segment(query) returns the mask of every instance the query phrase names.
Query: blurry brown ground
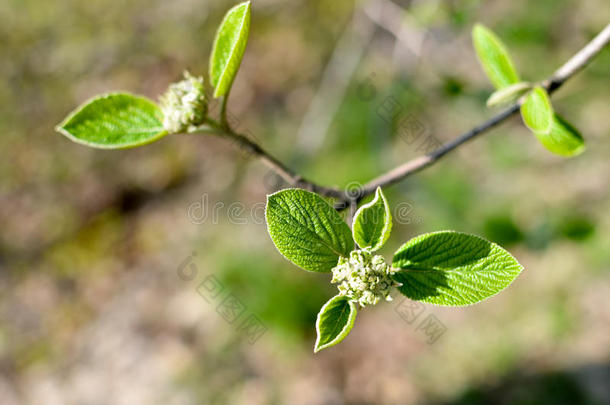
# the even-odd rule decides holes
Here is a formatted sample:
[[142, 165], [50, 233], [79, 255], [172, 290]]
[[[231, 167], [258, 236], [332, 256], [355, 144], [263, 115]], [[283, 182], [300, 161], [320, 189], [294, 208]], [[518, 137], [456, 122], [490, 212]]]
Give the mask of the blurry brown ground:
[[[580, 129], [588, 142], [588, 152], [569, 161], [547, 154], [516, 118], [430, 169], [387, 191], [397, 219], [391, 243], [381, 252], [388, 257], [401, 242], [418, 233], [449, 228], [484, 235], [506, 246], [527, 268], [511, 288], [482, 304], [457, 310], [426, 306], [420, 319], [408, 324], [395, 312], [400, 299], [360, 313], [355, 328], [343, 344], [313, 356], [316, 311], [334, 293], [326, 276], [302, 272], [277, 255], [261, 221], [260, 205], [280, 184], [260, 163], [247, 158], [223, 139], [200, 136], [172, 136], [147, 147], [125, 151], [98, 151], [75, 145], [52, 130], [75, 105], [100, 92], [123, 89], [155, 98], [187, 68], [194, 74], [204, 74], [215, 28], [232, 2], [195, 0], [153, 1], [3, 0], [0, 7], [0, 404], [323, 404], [505, 403], [509, 404], [610, 403], [610, 122], [608, 88], [610, 52], [606, 51], [554, 96], [556, 108]], [[402, 41], [367, 17], [388, 2], [369, 0], [358, 6], [356, 39], [344, 33], [355, 7], [351, 1], [258, 1], [254, 1], [251, 40], [231, 98], [231, 113], [269, 150], [319, 183], [344, 186], [353, 181], [363, 182], [420, 152], [382, 119], [377, 110], [391, 95], [401, 102], [406, 113], [442, 142], [492, 115], [483, 105], [491, 89], [476, 61], [468, 36], [473, 23], [482, 21], [506, 40], [525, 79], [543, 79], [581, 47], [610, 20], [610, 8], [605, 0], [397, 2], [409, 15], [388, 14], [404, 22]], [[198, 283], [214, 274], [268, 329], [253, 345], [196, 292]], [[336, 60], [335, 87], [322, 97], [322, 115], [302, 123], [330, 60]], [[433, 345], [417, 323], [433, 314], [447, 329]], [[193, 281], [180, 279], [177, 268], [191, 255], [197, 272]], [[343, 100], [333, 115], [332, 99]]]

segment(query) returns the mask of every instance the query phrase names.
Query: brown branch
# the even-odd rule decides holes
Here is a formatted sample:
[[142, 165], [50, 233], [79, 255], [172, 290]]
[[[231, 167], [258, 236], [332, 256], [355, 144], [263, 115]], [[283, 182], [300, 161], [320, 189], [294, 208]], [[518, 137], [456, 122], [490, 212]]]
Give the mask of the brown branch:
[[[356, 204], [365, 197], [374, 193], [377, 187], [385, 187], [401, 181], [407, 177], [433, 164], [450, 152], [469, 141], [495, 127], [519, 111], [521, 100], [515, 104], [497, 114], [483, 123], [449, 141], [430, 153], [411, 160], [368, 182], [357, 192], [322, 186], [306, 179], [290, 169], [263, 149], [259, 145], [243, 135], [235, 132], [231, 129], [210, 119], [205, 127], [199, 128], [191, 132], [210, 132], [227, 136], [234, 140], [246, 151], [259, 157], [263, 163], [276, 173], [292, 186], [309, 190], [317, 193], [323, 196], [338, 199], [335, 208], [340, 211]], [[549, 78], [541, 83], [552, 94], [569, 79], [582, 69], [610, 42], [610, 23], [602, 31]]]

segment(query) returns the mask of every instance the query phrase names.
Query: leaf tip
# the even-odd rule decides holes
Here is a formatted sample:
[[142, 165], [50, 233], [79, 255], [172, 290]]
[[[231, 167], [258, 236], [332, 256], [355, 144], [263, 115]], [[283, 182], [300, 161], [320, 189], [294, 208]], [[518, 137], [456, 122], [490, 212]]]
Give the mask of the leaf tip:
[[72, 141], [76, 143], [83, 143], [78, 138], [65, 127], [66, 123], [67, 122], [63, 122], [54, 127], [54, 130], [61, 135], [66, 137]]
[[473, 35], [477, 34], [475, 33], [484, 32], [482, 31], [488, 30], [484, 25], [478, 22], [474, 24], [472, 30]]
[[577, 148], [574, 151], [570, 157], [575, 157], [585, 152], [587, 148], [583, 140], [583, 143]]
[[63, 126], [65, 126], [64, 125], [63, 121], [62, 123], [55, 126], [54, 129], [57, 132], [63, 135], [64, 135], [63, 131], [65, 130]]
[[471, 34], [476, 47], [478, 41], [482, 40], [481, 36], [490, 36], [495, 37], [495, 34], [486, 26], [481, 23], [478, 22], [473, 25], [472, 32]]

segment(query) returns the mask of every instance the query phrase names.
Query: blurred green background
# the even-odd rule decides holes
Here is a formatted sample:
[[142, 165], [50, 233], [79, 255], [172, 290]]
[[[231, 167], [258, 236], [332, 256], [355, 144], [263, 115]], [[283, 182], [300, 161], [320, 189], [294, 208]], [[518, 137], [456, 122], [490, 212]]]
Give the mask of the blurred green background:
[[[610, 404], [610, 133], [609, 89], [610, 53], [607, 49], [554, 96], [554, 107], [581, 130], [589, 146], [585, 154], [568, 160], [547, 153], [516, 117], [432, 167], [386, 191], [396, 219], [392, 239], [381, 252], [388, 257], [402, 242], [419, 233], [445, 229], [481, 234], [507, 247], [527, 269], [507, 291], [479, 305], [453, 309], [425, 306], [421, 317], [409, 324], [397, 314], [402, 298], [361, 312], [354, 330], [342, 344], [313, 356], [316, 311], [334, 293], [328, 276], [303, 272], [276, 253], [261, 217], [266, 194], [284, 185], [263, 166], [220, 137], [171, 136], [149, 146], [125, 151], [98, 151], [75, 144], [52, 130], [70, 110], [97, 93], [123, 89], [155, 98], [186, 69], [204, 75], [214, 31], [232, 2], [205, 0], [56, 0], [3, 0], [0, 9], [0, 404]], [[422, 146], [405, 138], [400, 123], [408, 117], [425, 136], [444, 142], [494, 114], [484, 104], [492, 89], [478, 65], [470, 41], [471, 25], [480, 21], [497, 32], [508, 45], [525, 80], [545, 79], [610, 21], [610, 8], [606, 0], [480, 1], [292, 1], [256, 0], [253, 4], [251, 37], [229, 104], [240, 131], [248, 132], [285, 163], [320, 183], [342, 187], [367, 180], [422, 152]], [[218, 300], [205, 300], [198, 292], [199, 283], [214, 275], [267, 329], [254, 343], [217, 312]], [[419, 321], [433, 315], [446, 330], [432, 345]], [[389, 99], [401, 103], [401, 113], [388, 123], [379, 111]], [[179, 276], [185, 262], [194, 274], [192, 281]]]

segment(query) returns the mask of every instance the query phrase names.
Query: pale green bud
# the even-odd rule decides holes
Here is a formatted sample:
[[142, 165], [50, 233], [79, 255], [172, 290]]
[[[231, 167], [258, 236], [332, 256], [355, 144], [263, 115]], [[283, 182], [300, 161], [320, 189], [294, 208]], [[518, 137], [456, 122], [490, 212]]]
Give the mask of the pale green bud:
[[163, 125], [165, 130], [171, 133], [180, 133], [203, 124], [207, 113], [207, 103], [204, 86], [203, 78], [191, 76], [188, 72], [184, 72], [185, 79], [179, 82], [171, 84], [166, 93], [160, 98], [160, 106], [164, 116]]
[[337, 266], [332, 269], [333, 276], [331, 282], [338, 284], [339, 293], [358, 303], [363, 307], [376, 304], [382, 299], [391, 300], [390, 294], [392, 287], [399, 285], [391, 277], [395, 270], [390, 266], [386, 264], [382, 256], [372, 256], [369, 249], [351, 251], [349, 259], [341, 257], [338, 262]]

